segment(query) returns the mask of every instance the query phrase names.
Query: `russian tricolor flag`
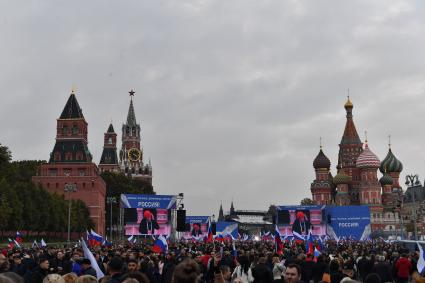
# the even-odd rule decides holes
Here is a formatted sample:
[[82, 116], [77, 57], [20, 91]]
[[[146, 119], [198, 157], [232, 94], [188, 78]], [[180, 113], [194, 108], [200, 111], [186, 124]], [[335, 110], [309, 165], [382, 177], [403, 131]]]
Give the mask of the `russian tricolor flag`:
[[213, 242], [213, 237], [212, 228], [211, 221], [209, 221], [208, 224], [208, 232], [206, 240], [207, 243]]
[[21, 233], [18, 231], [16, 232], [15, 241], [18, 242], [20, 245], [23, 241], [23, 239]]
[[152, 248], [153, 252], [158, 253], [166, 253], [168, 249], [168, 245], [165, 237], [161, 235], [160, 235], [156, 241], [155, 241], [153, 246]]
[[283, 250], [283, 244], [281, 239], [281, 235], [277, 225], [275, 225], [275, 230], [274, 234], [275, 238], [275, 245], [276, 253], [278, 254], [282, 254]]
[[92, 230], [91, 231], [88, 236], [89, 245], [92, 246], [101, 246], [103, 241], [103, 237]]

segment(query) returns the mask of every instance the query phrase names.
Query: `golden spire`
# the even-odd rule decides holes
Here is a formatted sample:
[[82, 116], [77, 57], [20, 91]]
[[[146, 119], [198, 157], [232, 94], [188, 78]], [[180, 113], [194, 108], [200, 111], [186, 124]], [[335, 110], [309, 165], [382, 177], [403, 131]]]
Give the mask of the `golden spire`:
[[368, 142], [367, 131], [365, 131], [365, 144], [369, 143]]
[[388, 144], [390, 150], [391, 148], [391, 135], [388, 135]]
[[76, 91], [76, 86], [73, 84], [71, 91], [72, 92], [70, 93], [75, 95]]
[[320, 137], [319, 141], [320, 139], [320, 148], [322, 151], [323, 146], [322, 145], [322, 137]]

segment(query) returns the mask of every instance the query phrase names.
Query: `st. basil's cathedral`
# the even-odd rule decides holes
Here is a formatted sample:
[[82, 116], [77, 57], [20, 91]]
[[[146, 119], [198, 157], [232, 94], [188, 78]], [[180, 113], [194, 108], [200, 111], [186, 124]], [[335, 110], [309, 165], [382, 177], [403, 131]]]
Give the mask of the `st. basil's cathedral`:
[[[397, 208], [401, 201], [403, 196], [403, 192], [399, 182], [399, 176], [403, 169], [402, 163], [396, 158], [391, 149], [390, 143], [387, 155], [382, 162], [379, 159], [373, 152], [369, 146], [367, 140], [363, 143], [360, 139], [353, 120], [353, 105], [349, 97], [344, 106], [346, 111], [346, 123], [344, 131], [339, 147], [337, 170], [337, 174], [333, 177], [330, 171], [331, 164], [330, 160], [324, 153], [321, 146], [319, 153], [312, 163], [316, 173], [316, 178], [311, 184], [311, 191], [313, 200], [316, 204], [323, 205], [365, 205], [369, 206], [371, 215], [371, 225], [372, 231], [381, 231], [389, 233], [397, 231], [400, 227], [400, 212]], [[378, 180], [377, 173], [378, 169], [384, 175]]]
[[104, 136], [104, 143], [102, 155], [98, 166], [93, 162], [93, 158], [88, 147], [88, 125], [74, 92], [72, 91], [60, 116], [57, 120], [56, 133], [56, 141], [50, 156], [48, 163], [42, 164], [37, 175], [32, 178], [33, 182], [41, 186], [49, 192], [64, 195], [65, 199], [82, 200], [88, 208], [90, 216], [94, 223], [96, 232], [103, 234], [105, 230], [105, 212], [106, 184], [100, 175], [104, 171], [123, 173], [132, 178], [143, 180], [152, 184], [152, 167], [150, 163], [144, 164], [143, 159], [143, 149], [141, 145], [141, 128], [136, 119], [133, 102], [134, 91], [130, 91], [130, 104], [126, 121], [122, 127], [122, 144], [118, 161], [117, 148], [117, 135], [111, 122]]

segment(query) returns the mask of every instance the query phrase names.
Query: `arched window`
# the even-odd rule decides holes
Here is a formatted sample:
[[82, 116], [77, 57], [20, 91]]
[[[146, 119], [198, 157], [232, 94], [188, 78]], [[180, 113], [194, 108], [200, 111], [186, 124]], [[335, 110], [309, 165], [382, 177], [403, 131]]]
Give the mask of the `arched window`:
[[68, 129], [67, 125], [64, 125], [62, 128], [62, 134], [64, 135], [68, 135]]
[[58, 162], [59, 160], [60, 162], [61, 158], [60, 152], [55, 152], [54, 155], [54, 161]]
[[108, 142], [108, 144], [112, 144], [112, 139], [113, 138], [109, 137]]
[[75, 123], [72, 127], [72, 134], [74, 135], [78, 134], [78, 127]]

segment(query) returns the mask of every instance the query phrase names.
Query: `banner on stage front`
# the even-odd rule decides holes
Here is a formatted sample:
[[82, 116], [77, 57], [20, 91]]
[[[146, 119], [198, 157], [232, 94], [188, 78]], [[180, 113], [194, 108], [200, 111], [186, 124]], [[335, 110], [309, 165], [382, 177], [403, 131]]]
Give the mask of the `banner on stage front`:
[[356, 240], [361, 241], [365, 240], [369, 238], [371, 233], [370, 216], [370, 211], [368, 206], [326, 206], [326, 213], [328, 221], [327, 226], [327, 235], [336, 240], [341, 239], [352, 239]]
[[176, 208], [176, 196], [172, 195], [153, 195], [131, 194], [122, 194], [121, 197], [120, 205], [124, 210], [125, 234], [128, 235], [169, 235], [171, 231], [170, 221], [170, 210]]

